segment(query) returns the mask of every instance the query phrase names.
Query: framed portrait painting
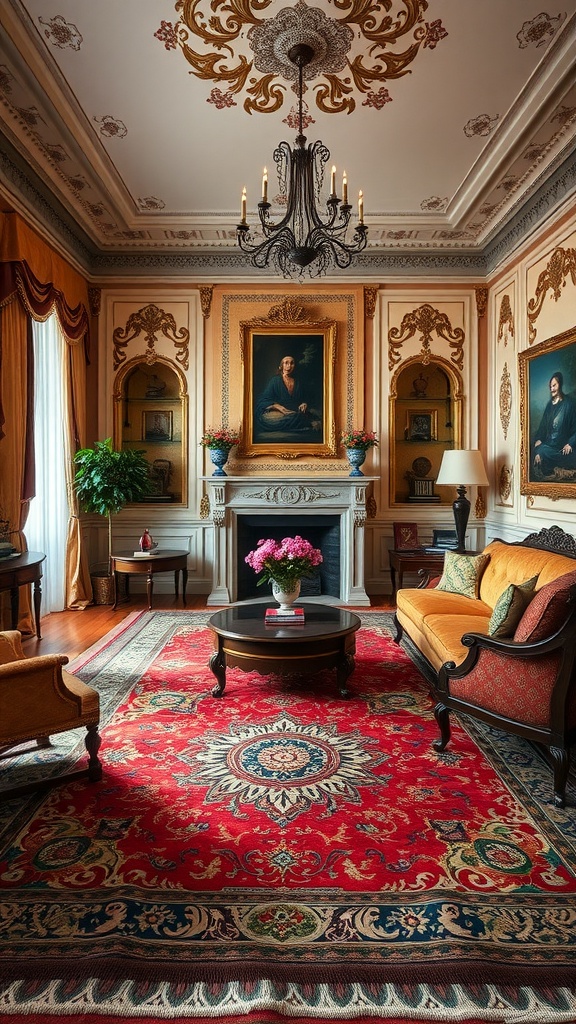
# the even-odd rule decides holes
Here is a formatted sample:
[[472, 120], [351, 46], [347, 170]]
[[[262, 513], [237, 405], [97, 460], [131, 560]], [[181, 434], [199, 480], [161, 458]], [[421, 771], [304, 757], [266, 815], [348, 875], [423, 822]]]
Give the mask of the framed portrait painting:
[[334, 456], [336, 452], [334, 413], [334, 381], [336, 326], [332, 320], [315, 321], [302, 318], [303, 310], [289, 302], [272, 310], [269, 318], [241, 323], [241, 350], [243, 370], [243, 418], [239, 454], [246, 456], [270, 455], [288, 459], [304, 456]]
[[518, 354], [519, 369], [522, 434], [521, 439], [521, 494], [542, 495], [555, 499], [576, 497], [576, 330], [572, 329]]

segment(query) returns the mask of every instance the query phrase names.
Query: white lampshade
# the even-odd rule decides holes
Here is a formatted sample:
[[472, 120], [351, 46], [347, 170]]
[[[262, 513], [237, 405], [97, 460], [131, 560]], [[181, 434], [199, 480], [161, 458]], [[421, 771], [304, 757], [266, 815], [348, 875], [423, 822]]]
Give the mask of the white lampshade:
[[469, 485], [489, 486], [489, 482], [484, 465], [481, 452], [477, 450], [448, 450], [444, 452], [439, 474], [436, 480], [436, 485], [471, 486]]

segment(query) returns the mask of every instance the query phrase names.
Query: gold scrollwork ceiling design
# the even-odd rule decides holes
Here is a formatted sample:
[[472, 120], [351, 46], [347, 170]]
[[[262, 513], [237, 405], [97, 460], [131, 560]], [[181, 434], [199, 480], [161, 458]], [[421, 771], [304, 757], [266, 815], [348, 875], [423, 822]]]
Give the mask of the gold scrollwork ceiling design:
[[177, 328], [174, 316], [153, 304], [149, 304], [129, 316], [125, 328], [117, 327], [113, 333], [114, 348], [113, 353], [115, 371], [126, 359], [125, 349], [130, 341], [144, 333], [147, 346], [145, 357], [148, 365], [152, 365], [158, 358], [154, 347], [157, 333], [161, 332], [166, 338], [172, 341], [176, 349], [176, 361], [187, 371], [189, 363], [189, 331], [185, 327]]
[[515, 330], [514, 325], [514, 321], [509, 294], [504, 294], [500, 307], [498, 331], [497, 336], [498, 342], [503, 341], [505, 347], [508, 342], [508, 337], [514, 338]]
[[383, 83], [410, 73], [409, 68], [423, 46], [432, 50], [447, 33], [439, 19], [429, 23], [423, 19], [429, 0], [398, 0], [395, 13], [391, 12], [393, 0], [331, 0], [340, 17], [331, 17], [319, 8], [309, 7], [301, 0], [292, 7], [285, 7], [269, 18], [262, 16], [273, 0], [201, 0], [177, 0], [175, 7], [180, 19], [174, 27], [174, 37], [194, 75], [203, 80], [226, 85], [212, 101], [218, 106], [234, 105], [234, 96], [245, 90], [244, 109], [248, 112], [270, 113], [280, 109], [285, 99], [286, 81], [296, 83], [298, 71], [287, 52], [297, 43], [306, 43], [313, 48], [315, 56], [304, 69], [304, 81], [312, 89], [317, 107], [327, 113], [351, 112], [356, 106], [354, 91], [367, 97], [363, 104], [380, 108], [390, 99]]
[[421, 362], [426, 365], [430, 362], [432, 333], [434, 332], [448, 342], [452, 351], [451, 360], [461, 371], [463, 367], [463, 349], [465, 334], [462, 328], [453, 328], [447, 315], [434, 308], [429, 304], [424, 304], [417, 309], [405, 315], [399, 328], [393, 327], [388, 331], [389, 351], [389, 370], [401, 361], [400, 349], [407, 340], [418, 332], [422, 334]]
[[512, 387], [511, 378], [506, 362], [503, 368], [500, 382], [499, 397], [500, 419], [505, 440], [507, 438], [511, 415], [512, 403]]
[[546, 267], [539, 276], [535, 294], [528, 303], [527, 312], [529, 323], [529, 343], [533, 344], [537, 333], [535, 325], [535, 321], [541, 312], [548, 289], [552, 290], [554, 301], [558, 301], [561, 295], [561, 290], [565, 285], [566, 279], [570, 276], [572, 282], [576, 287], [576, 249], [558, 247], [554, 251]]

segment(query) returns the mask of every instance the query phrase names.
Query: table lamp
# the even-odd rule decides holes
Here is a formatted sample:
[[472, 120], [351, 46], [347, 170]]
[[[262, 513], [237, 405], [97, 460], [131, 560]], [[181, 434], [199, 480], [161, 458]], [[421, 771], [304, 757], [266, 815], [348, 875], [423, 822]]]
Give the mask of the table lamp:
[[457, 539], [457, 552], [461, 553], [465, 552], [465, 534], [470, 512], [470, 502], [466, 495], [466, 487], [472, 485], [489, 487], [489, 483], [480, 450], [450, 450], [444, 452], [439, 474], [436, 480], [436, 485], [453, 485], [457, 487], [458, 496], [453, 503], [453, 510]]

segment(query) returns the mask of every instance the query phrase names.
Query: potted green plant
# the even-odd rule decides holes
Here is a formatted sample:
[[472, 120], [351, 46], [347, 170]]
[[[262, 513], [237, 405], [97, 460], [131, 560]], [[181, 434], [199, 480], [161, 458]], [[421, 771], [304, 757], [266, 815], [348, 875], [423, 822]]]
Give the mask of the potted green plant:
[[92, 572], [94, 588], [94, 577], [104, 577], [105, 584], [101, 588], [103, 600], [96, 600], [96, 603], [111, 603], [113, 596], [111, 568], [112, 544], [112, 516], [118, 514], [128, 503], [142, 501], [152, 492], [152, 486], [149, 475], [149, 465], [142, 450], [127, 449], [116, 451], [113, 447], [111, 437], [95, 443], [93, 447], [79, 450], [74, 459], [76, 465], [75, 484], [76, 492], [83, 511], [102, 515], [108, 518], [108, 563], [106, 572]]

